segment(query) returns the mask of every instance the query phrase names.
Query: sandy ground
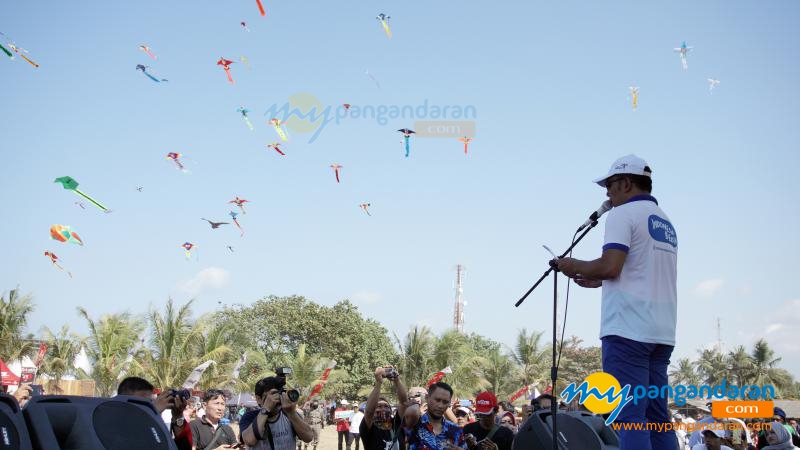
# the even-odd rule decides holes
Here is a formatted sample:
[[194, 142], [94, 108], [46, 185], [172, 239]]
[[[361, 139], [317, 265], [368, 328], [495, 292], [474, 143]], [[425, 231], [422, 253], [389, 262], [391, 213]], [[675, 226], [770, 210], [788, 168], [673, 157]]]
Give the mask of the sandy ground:
[[[334, 425], [327, 425], [322, 431], [317, 449], [318, 450], [338, 450], [338, 435]], [[237, 423], [230, 424], [238, 436], [239, 431]], [[350, 450], [356, 450], [355, 443], [354, 441], [351, 446]], [[359, 441], [359, 450], [363, 450], [363, 445]], [[342, 450], [346, 450], [345, 442], [343, 441]], [[304, 444], [303, 448], [305, 448]]]

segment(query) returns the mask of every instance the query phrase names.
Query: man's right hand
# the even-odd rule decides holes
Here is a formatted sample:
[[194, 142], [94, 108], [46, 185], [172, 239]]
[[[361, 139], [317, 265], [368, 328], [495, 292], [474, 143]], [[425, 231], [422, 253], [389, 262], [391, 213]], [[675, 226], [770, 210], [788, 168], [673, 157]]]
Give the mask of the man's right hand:
[[264, 394], [265, 398], [261, 406], [273, 413], [277, 411], [276, 407], [281, 404], [281, 400], [280, 391], [277, 389], [271, 389], [270, 391]]
[[16, 399], [21, 409], [30, 399], [32, 392], [32, 388], [30, 384], [26, 383], [20, 385], [13, 395]]

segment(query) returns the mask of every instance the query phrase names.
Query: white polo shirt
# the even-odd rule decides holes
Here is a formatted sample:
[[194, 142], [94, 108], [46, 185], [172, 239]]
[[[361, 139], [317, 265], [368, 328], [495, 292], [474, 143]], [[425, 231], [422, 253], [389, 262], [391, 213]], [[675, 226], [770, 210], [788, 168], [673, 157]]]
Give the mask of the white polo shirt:
[[624, 204], [613, 208], [607, 215], [603, 250], [614, 249], [626, 252], [627, 256], [620, 275], [617, 279], [603, 281], [602, 290], [601, 323], [600, 337], [615, 335], [640, 342], [671, 345], [675, 345], [677, 309], [677, 235], [668, 217], [659, 207], [655, 198], [649, 195], [640, 195], [632, 198]]

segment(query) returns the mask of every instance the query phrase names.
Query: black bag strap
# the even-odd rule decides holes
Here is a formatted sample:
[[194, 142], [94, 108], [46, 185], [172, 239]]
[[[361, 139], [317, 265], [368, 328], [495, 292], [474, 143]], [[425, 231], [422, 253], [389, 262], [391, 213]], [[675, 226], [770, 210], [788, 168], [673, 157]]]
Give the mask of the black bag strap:
[[[266, 426], [266, 430], [268, 441], [270, 446], [270, 450], [276, 450], [273, 439], [273, 436], [271, 430], [270, 423], [271, 422], [267, 421]], [[280, 413], [279, 415], [279, 420], [280, 418]]]
[[209, 443], [205, 448], [210, 449], [214, 449], [218, 447], [217, 443], [222, 436], [224, 434], [225, 434], [224, 426], [220, 424], [217, 428], [214, 434], [212, 439]]

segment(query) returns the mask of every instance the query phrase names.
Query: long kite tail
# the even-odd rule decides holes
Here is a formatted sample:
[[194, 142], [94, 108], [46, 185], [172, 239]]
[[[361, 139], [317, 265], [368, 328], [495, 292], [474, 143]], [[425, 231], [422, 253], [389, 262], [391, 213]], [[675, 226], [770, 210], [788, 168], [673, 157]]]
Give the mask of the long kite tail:
[[251, 122], [248, 117], [247, 118], [245, 115], [244, 120], [251, 131], [254, 131], [254, 128]]
[[681, 61], [683, 69], [686, 70], [688, 69], [688, 63], [686, 58], [685, 55], [681, 54]]
[[234, 84], [234, 80], [233, 79], [229, 68], [225, 68], [225, 70], [229, 83]]
[[407, 136], [404, 137], [405, 144], [405, 148], [406, 154], [405, 152], [405, 157], [409, 157], [410, 148], [409, 137]]
[[157, 57], [148, 50], [144, 50], [146, 54], [150, 56], [153, 60], [157, 60]]
[[243, 236], [244, 232], [237, 219], [233, 219], [233, 221], [240, 230], [241, 234], [240, 233], [240, 237]]
[[155, 82], [159, 83], [160, 81], [155, 77], [145, 71], [142, 72], [149, 78]]
[[285, 156], [285, 155], [278, 147], [274, 147], [274, 148], [280, 155]]
[[36, 63], [28, 58], [24, 55], [20, 53], [20, 56], [26, 61], [34, 67], [37, 68], [39, 67], [39, 64]]
[[261, 16], [265, 16], [266, 14], [266, 13], [262, 4], [261, 0], [256, 0], [257, 5]]
[[87, 200], [105, 212], [109, 212], [108, 208], [107, 208], [94, 199], [90, 197], [81, 191], [77, 189], [74, 189], [74, 192]]
[[6, 55], [12, 59], [14, 59], [14, 55], [7, 49], [4, 46], [0, 45], [0, 49], [2, 49], [2, 50]]
[[282, 141], [287, 141], [287, 137], [285, 133], [282, 128], [278, 125], [275, 125], [274, 127], [275, 129]]
[[335, 169], [335, 175], [337, 183], [341, 182], [340, 181], [338, 168], [336, 171]]
[[468, 143], [465, 142], [464, 145], [464, 150], [465, 156], [468, 152]]
[[385, 20], [382, 20], [381, 22], [388, 38], [390, 39], [392, 38], [392, 34], [388, 24]]

